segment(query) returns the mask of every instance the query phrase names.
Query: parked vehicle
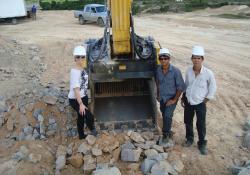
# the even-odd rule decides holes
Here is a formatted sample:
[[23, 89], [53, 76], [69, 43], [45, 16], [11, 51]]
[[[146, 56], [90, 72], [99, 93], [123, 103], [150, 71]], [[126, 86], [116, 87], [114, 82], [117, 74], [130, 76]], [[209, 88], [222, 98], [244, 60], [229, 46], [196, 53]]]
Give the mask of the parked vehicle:
[[78, 18], [79, 22], [81, 25], [85, 24], [85, 23], [90, 21], [91, 22], [97, 22], [98, 25], [102, 27], [105, 26], [106, 18], [107, 14], [106, 7], [104, 5], [98, 4], [89, 4], [84, 6], [84, 9], [80, 10], [74, 11], [74, 14], [75, 18]]
[[23, 17], [27, 16], [27, 11], [26, 7], [25, 2], [24, 0], [0, 0], [0, 19], [3, 20], [11, 20], [12, 23], [15, 24], [17, 23], [17, 18], [22, 17]]

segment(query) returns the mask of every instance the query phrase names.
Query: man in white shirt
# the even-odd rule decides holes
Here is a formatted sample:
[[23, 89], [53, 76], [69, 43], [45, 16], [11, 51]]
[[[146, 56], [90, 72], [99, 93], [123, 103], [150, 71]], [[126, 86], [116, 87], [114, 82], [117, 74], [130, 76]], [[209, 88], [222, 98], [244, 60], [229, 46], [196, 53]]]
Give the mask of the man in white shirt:
[[202, 155], [207, 155], [207, 147], [206, 149], [207, 140], [205, 140], [206, 132], [206, 104], [209, 100], [213, 99], [216, 91], [216, 83], [213, 72], [209, 69], [202, 65], [204, 58], [205, 53], [203, 47], [199, 46], [194, 46], [192, 51], [192, 55], [191, 59], [193, 63], [193, 66], [189, 67], [186, 72], [185, 84], [186, 86], [186, 91], [182, 98], [182, 105], [184, 108], [184, 121], [186, 128], [186, 141], [184, 144], [185, 147], [190, 147], [193, 143], [194, 140], [193, 123], [194, 114], [196, 113], [197, 119], [196, 125], [199, 139], [198, 143], [198, 147]]

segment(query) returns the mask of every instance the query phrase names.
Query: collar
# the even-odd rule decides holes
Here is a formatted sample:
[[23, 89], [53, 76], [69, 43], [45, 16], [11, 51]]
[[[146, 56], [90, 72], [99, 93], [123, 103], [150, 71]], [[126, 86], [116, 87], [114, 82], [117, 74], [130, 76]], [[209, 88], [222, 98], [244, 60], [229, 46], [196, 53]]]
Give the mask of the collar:
[[[168, 70], [169, 72], [173, 70], [173, 67], [170, 63], [169, 66]], [[162, 65], [161, 66], [161, 70], [163, 70]]]
[[[203, 74], [205, 71], [205, 67], [202, 65], [200, 72], [200, 74]], [[193, 65], [192, 67], [192, 71], [194, 72]]]
[[205, 71], [205, 69], [203, 65], [202, 65], [200, 73], [203, 74]]

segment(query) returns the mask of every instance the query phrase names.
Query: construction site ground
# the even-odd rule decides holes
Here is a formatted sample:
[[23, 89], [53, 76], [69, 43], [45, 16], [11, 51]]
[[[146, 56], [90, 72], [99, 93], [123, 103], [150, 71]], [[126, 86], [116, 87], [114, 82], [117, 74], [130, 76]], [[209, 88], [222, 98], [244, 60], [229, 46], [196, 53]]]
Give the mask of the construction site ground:
[[[181, 174], [186, 174], [190, 175], [197, 174], [209, 175], [226, 174], [232, 173], [227, 169], [238, 161], [250, 160], [250, 154], [249, 150], [242, 148], [242, 140], [243, 126], [246, 119], [250, 114], [250, 19], [228, 19], [217, 17], [218, 14], [250, 13], [250, 8], [247, 6], [226, 6], [218, 9], [207, 9], [193, 12], [185, 13], [144, 14], [135, 17], [135, 31], [138, 35], [145, 36], [151, 36], [164, 47], [169, 48], [172, 54], [172, 63], [180, 69], [184, 76], [185, 70], [192, 64], [190, 59], [192, 46], [197, 45], [203, 45], [206, 53], [205, 58], [204, 65], [212, 69], [215, 75], [218, 88], [215, 100], [208, 103], [207, 122], [208, 155], [204, 156], [200, 155], [195, 144], [190, 148], [185, 148], [181, 146], [185, 139], [185, 129], [183, 121], [183, 109], [179, 102], [175, 112], [173, 130], [175, 132], [174, 137], [176, 144], [169, 154], [179, 157], [183, 162], [185, 167]], [[102, 37], [104, 29], [94, 24], [79, 25], [78, 20], [73, 17], [73, 11], [39, 11], [37, 14], [37, 20], [26, 19], [20, 20], [19, 24], [15, 25], [4, 23], [0, 23], [0, 48], [4, 48], [1, 53], [0, 62], [1, 75], [0, 88], [0, 98], [9, 98], [14, 96], [24, 89], [33, 89], [41, 85], [45, 87], [49, 84], [53, 84], [58, 87], [63, 84], [69, 87], [69, 75], [70, 69], [74, 62], [72, 55], [72, 51], [75, 45], [82, 43], [85, 39]], [[33, 45], [39, 48], [39, 57], [35, 58], [24, 58], [24, 55], [18, 54], [8, 57], [14, 53], [17, 47], [13, 47], [13, 40], [20, 47], [27, 48]], [[0, 146], [0, 163], [16, 151], [17, 145], [7, 150]], [[37, 71], [36, 58], [46, 69], [37, 77], [37, 85], [30, 74]], [[7, 134], [3, 126], [0, 133], [0, 139], [4, 139]], [[53, 162], [51, 157], [48, 157], [48, 161], [43, 166], [52, 166]], [[62, 144], [60, 139], [54, 139], [54, 144]], [[46, 143], [39, 141], [44, 146], [43, 150], [46, 155]], [[26, 171], [34, 165], [30, 164], [25, 167]], [[195, 141], [197, 141], [197, 133], [195, 130]], [[13, 76], [8, 74], [8, 72], [14, 72]], [[5, 72], [9, 75], [4, 76]]]

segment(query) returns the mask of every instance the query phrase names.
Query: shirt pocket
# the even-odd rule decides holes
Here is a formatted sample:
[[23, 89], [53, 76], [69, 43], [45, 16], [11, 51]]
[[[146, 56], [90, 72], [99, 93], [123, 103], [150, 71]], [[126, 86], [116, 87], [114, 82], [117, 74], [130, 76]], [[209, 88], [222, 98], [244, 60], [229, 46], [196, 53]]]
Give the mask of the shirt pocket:
[[202, 89], [205, 89], [207, 86], [207, 80], [204, 78], [200, 78], [197, 82], [197, 86]]
[[176, 85], [175, 79], [174, 75], [169, 75], [166, 79], [166, 85], [169, 87], [175, 87]]
[[164, 78], [165, 77], [162, 76], [158, 77], [158, 80], [160, 84], [163, 84], [164, 82]]

